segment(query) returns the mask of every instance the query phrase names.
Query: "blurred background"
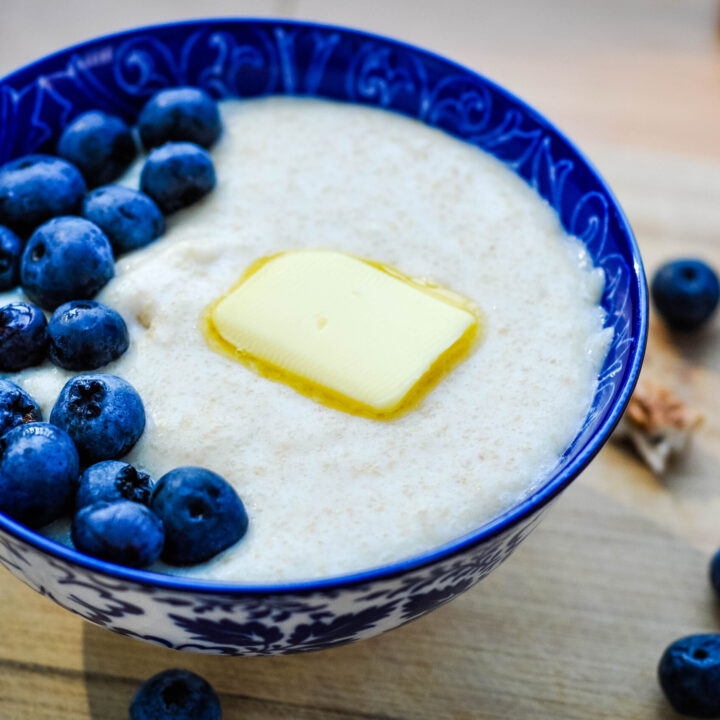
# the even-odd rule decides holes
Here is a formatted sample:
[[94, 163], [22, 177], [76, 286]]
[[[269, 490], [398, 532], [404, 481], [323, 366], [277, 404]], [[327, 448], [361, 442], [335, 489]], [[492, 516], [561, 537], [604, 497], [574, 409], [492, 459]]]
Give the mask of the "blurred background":
[[[627, 450], [611, 444], [554, 507], [532, 539], [477, 588], [429, 617], [382, 637], [338, 650], [301, 657], [236, 659], [179, 655], [117, 637], [84, 623], [48, 603], [4, 573], [0, 582], [0, 718], [7, 719], [123, 718], [134, 687], [152, 673], [178, 664], [204, 674], [221, 692], [227, 718], [370, 719], [433, 718], [634, 719], [674, 718], [657, 687], [655, 667], [665, 645], [682, 634], [720, 630], [720, 614], [706, 579], [707, 561], [720, 542], [720, 320], [694, 338], [677, 339], [653, 315], [645, 375], [669, 388], [706, 417], [690, 451], [658, 480]], [[562, 128], [589, 156], [614, 189], [637, 234], [649, 276], [662, 261], [680, 255], [695, 255], [720, 268], [720, 31], [717, 0], [443, 0], [120, 0], [0, 0], [0, 75], [49, 52], [96, 35], [149, 23], [208, 16], [281, 16], [348, 25], [396, 37], [441, 53], [485, 74], [524, 98]]]

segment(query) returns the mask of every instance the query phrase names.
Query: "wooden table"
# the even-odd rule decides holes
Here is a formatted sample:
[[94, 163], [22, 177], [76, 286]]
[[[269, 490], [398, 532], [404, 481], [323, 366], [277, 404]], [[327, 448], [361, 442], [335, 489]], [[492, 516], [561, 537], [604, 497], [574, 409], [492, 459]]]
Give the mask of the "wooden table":
[[[293, 657], [235, 659], [177, 654], [112, 635], [61, 610], [3, 572], [0, 578], [0, 719], [13, 720], [125, 718], [130, 697], [141, 680], [166, 667], [185, 666], [206, 676], [221, 693], [226, 718], [361, 719], [636, 719], [677, 717], [667, 708], [656, 683], [655, 667], [665, 645], [680, 635], [700, 631], [720, 631], [720, 612], [706, 579], [708, 559], [720, 540], [720, 320], [694, 340], [677, 341], [653, 318], [645, 373], [668, 384], [706, 415], [692, 452], [659, 481], [624, 450], [610, 445], [556, 505], [533, 536], [511, 559], [475, 589], [430, 616], [382, 637], [333, 651]], [[118, 28], [177, 17], [242, 14], [295, 16], [358, 26], [407, 39], [458, 59], [507, 85], [557, 122], [586, 150], [615, 189], [637, 233], [649, 274], [663, 258], [696, 253], [720, 266], [720, 66], [718, 4], [709, 0], [603, 0], [529, 0], [501, 3], [453, 0], [369, 0], [351, 3], [328, 0], [205, 0], [200, 8], [188, 1], [3, 0], [0, 10], [0, 73], [53, 49]]]

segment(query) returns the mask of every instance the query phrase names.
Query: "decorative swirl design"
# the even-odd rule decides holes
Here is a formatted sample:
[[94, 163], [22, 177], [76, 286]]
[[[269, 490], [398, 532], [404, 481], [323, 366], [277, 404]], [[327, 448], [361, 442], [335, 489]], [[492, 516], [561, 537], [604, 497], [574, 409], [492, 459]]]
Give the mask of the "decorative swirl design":
[[514, 109], [509, 109], [505, 113], [501, 122], [496, 126], [489, 129], [487, 133], [478, 139], [476, 144], [486, 151], [494, 155], [516, 172], [527, 178], [526, 162], [531, 158], [542, 138], [543, 134], [542, 129], [535, 127], [527, 128], [522, 114]]
[[181, 54], [181, 66], [187, 83], [202, 87], [217, 97], [248, 97], [268, 94], [276, 90], [280, 73], [277, 50], [267, 34], [257, 29], [252, 32], [239, 35], [227, 30], [208, 31], [204, 30], [194, 33], [184, 45]]
[[537, 144], [531, 163], [531, 184], [541, 196], [545, 197], [554, 208], [559, 211], [562, 207], [564, 184], [569, 174], [574, 168], [574, 161], [567, 159], [562, 159], [554, 161], [551, 150], [551, 140], [549, 136], [544, 136]]
[[351, 62], [346, 75], [346, 91], [348, 99], [374, 104], [420, 117], [426, 113], [428, 98], [426, 72], [424, 66], [414, 53], [372, 41], [364, 44]]
[[132, 96], [147, 97], [163, 87], [181, 84], [183, 81], [178, 71], [175, 56], [167, 45], [151, 36], [142, 35], [133, 37], [119, 45], [113, 61], [114, 76], [119, 89]]
[[[216, 97], [248, 97], [274, 93], [305, 94], [371, 105], [406, 114], [490, 152], [521, 176], [556, 209], [565, 228], [584, 243], [596, 266], [605, 271], [606, 285], [602, 301], [613, 336], [590, 412], [581, 430], [553, 471], [562, 471], [588, 442], [614, 406], [626, 381], [640, 330], [637, 281], [633, 279], [631, 248], [618, 212], [600, 182], [573, 148], [536, 114], [481, 77], [431, 55], [401, 45], [349, 31], [302, 24], [242, 21], [179, 24], [100, 40], [41, 62], [0, 82], [0, 162], [47, 146], [76, 113], [99, 107], [132, 118], [150, 94], [162, 87], [178, 84], [198, 84]], [[0, 529], [0, 563], [29, 585], [84, 618], [122, 634], [177, 649], [233, 655], [287, 653], [330, 647], [380, 633], [431, 611], [470, 588], [506, 558], [539, 522], [543, 509], [536, 507], [529, 516], [447, 557], [396, 575], [319, 589], [247, 594], [172, 589], [122, 580], [41, 551]]]
[[586, 246], [591, 256], [595, 259], [599, 259], [603, 257], [609, 226], [608, 201], [604, 194], [596, 191], [590, 191], [582, 196], [572, 208], [568, 229], [569, 233], [579, 238]]
[[491, 119], [492, 99], [489, 90], [476, 77], [465, 75], [451, 75], [441, 79], [429, 95], [427, 108], [422, 119], [429, 124], [442, 128], [475, 144], [479, 143]]
[[[106, 47], [93, 54], [90, 58], [84, 58], [77, 55], [71, 56], [67, 69], [67, 74], [74, 79], [74, 90], [82, 93], [87, 103], [94, 107], [125, 117], [129, 121], [133, 121], [136, 114], [136, 108], [116, 93], [111, 93], [103, 83], [97, 81], [93, 73], [93, 67], [98, 62], [108, 62], [112, 57], [112, 47]], [[73, 110], [73, 115], [77, 114]]]
[[340, 41], [340, 35], [336, 32], [324, 33], [317, 31], [313, 31], [310, 35], [310, 45], [312, 49], [305, 76], [305, 84], [303, 90], [306, 94], [311, 95], [317, 94], [321, 83], [329, 60], [335, 48]]

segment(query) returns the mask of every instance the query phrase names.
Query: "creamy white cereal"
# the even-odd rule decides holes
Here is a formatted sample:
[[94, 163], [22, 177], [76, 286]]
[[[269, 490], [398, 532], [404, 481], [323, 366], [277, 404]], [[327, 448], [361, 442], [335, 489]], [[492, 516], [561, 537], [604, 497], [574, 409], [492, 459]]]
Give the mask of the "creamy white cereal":
[[[130, 327], [131, 349], [105, 370], [128, 379], [141, 393], [149, 418], [143, 438], [127, 459], [157, 476], [178, 465], [195, 464], [212, 468], [234, 484], [250, 512], [250, 531], [243, 541], [209, 563], [177, 572], [214, 579], [254, 582], [315, 578], [370, 568], [424, 551], [472, 530], [530, 492], [576, 433], [588, 409], [598, 368], [609, 339], [598, 304], [603, 275], [590, 266], [578, 243], [565, 235], [554, 212], [524, 182], [488, 154], [415, 121], [373, 109], [307, 99], [275, 98], [222, 104], [225, 133], [213, 151], [219, 186], [206, 200], [172, 217], [163, 240], [119, 260], [116, 277], [97, 298], [120, 311]], [[474, 300], [486, 319], [484, 342], [410, 413], [391, 422], [374, 421], [329, 409], [208, 349], [198, 327], [201, 310], [232, 286], [250, 263], [264, 255], [293, 248], [333, 248], [392, 265], [409, 275], [429, 278]], [[48, 365], [12, 377], [36, 397], [47, 417], [68, 373]]]

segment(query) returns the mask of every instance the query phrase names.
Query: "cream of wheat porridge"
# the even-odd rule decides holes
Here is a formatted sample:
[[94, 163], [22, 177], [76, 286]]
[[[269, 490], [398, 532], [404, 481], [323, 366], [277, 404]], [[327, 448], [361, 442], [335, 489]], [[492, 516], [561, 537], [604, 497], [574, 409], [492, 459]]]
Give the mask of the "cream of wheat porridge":
[[[342, 574], [394, 562], [459, 537], [506, 509], [536, 487], [577, 432], [587, 412], [610, 337], [599, 302], [604, 280], [577, 242], [564, 232], [554, 211], [521, 179], [488, 154], [416, 121], [378, 110], [311, 99], [275, 98], [221, 103], [224, 134], [212, 151], [219, 185], [205, 200], [171, 217], [164, 238], [118, 260], [115, 277], [96, 298], [121, 312], [131, 332], [130, 350], [102, 371], [117, 374], [135, 385], [145, 404], [148, 422], [142, 439], [125, 459], [157, 477], [179, 465], [203, 465], [221, 474], [236, 487], [248, 510], [251, 525], [244, 539], [209, 562], [189, 568], [156, 567], [162, 571], [237, 582], [287, 581]], [[474, 301], [484, 315], [483, 341], [413, 411], [387, 422], [354, 416], [316, 403], [283, 384], [266, 379], [208, 348], [199, 327], [202, 310], [230, 288], [253, 261], [273, 253], [301, 248], [331, 248], [395, 266], [410, 276], [430, 278]], [[70, 373], [48, 364], [12, 376], [37, 399], [46, 418]], [[67, 527], [57, 524], [46, 532], [67, 541]], [[138, 167], [123, 182], [137, 185]]]

